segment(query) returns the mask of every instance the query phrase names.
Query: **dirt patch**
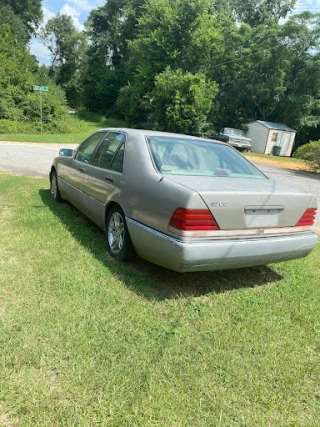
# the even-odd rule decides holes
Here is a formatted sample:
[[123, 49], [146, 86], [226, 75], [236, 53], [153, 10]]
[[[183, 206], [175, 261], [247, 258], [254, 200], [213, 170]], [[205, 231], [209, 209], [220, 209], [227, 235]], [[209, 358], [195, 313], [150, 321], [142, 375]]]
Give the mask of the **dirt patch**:
[[286, 160], [282, 156], [280, 159], [276, 157], [260, 157], [252, 156], [248, 155], [247, 158], [251, 161], [259, 163], [263, 163], [267, 165], [275, 166], [281, 168], [301, 171], [317, 173], [320, 173], [320, 170], [315, 171], [311, 169], [308, 165], [302, 162], [294, 162], [293, 159], [289, 158]]
[[7, 411], [6, 411], [4, 406], [0, 404], [0, 426], [5, 427], [14, 427], [18, 425], [18, 422], [9, 416]]

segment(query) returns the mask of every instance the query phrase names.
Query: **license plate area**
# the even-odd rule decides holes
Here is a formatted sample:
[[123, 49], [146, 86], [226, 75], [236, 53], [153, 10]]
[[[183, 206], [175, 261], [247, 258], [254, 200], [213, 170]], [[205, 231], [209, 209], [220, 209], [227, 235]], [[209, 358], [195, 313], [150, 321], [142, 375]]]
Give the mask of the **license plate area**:
[[245, 210], [245, 221], [246, 227], [251, 228], [259, 228], [276, 227], [278, 226], [281, 214], [284, 208], [282, 207], [246, 207]]

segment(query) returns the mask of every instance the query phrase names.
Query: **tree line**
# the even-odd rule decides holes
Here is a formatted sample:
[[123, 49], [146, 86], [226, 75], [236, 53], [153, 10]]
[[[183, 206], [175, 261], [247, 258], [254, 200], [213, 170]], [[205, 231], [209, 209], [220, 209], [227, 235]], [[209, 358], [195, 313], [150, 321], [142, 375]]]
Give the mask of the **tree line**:
[[[194, 134], [212, 134], [225, 126], [243, 128], [249, 121], [262, 120], [285, 123], [298, 131], [299, 144], [316, 137], [320, 123], [320, 82], [319, 51], [320, 23], [319, 16], [306, 11], [298, 15], [288, 15], [295, 5], [296, 0], [183, 0], [109, 0], [90, 13], [83, 32], [78, 31], [69, 16], [58, 13], [39, 30], [42, 17], [41, 0], [0, 0], [0, 6], [7, 14], [1, 13], [0, 27], [10, 26], [11, 39], [17, 40], [16, 49], [25, 49], [32, 34], [36, 33], [51, 52], [51, 66], [37, 68], [63, 90], [69, 105], [77, 109], [81, 107], [126, 120], [127, 125]], [[13, 18], [21, 20], [19, 26], [13, 23]], [[21, 7], [20, 3], [27, 3], [27, 8]], [[0, 119], [4, 115], [0, 107]]]

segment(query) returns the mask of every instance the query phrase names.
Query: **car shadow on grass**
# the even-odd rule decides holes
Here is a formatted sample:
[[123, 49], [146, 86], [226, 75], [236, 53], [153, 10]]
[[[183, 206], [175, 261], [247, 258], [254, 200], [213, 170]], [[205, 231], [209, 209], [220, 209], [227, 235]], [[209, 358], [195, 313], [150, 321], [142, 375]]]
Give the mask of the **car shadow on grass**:
[[173, 299], [194, 296], [201, 296], [212, 293], [221, 293], [242, 288], [251, 288], [260, 289], [277, 283], [282, 277], [270, 267], [263, 266], [221, 271], [178, 273], [155, 265], [141, 259], [127, 263], [121, 263], [116, 261], [106, 252], [105, 235], [102, 230], [67, 202], [59, 204], [52, 199], [49, 190], [39, 190], [43, 202], [51, 211], [66, 227], [75, 239], [83, 246], [116, 277], [123, 282], [126, 286], [149, 300], [158, 300]]

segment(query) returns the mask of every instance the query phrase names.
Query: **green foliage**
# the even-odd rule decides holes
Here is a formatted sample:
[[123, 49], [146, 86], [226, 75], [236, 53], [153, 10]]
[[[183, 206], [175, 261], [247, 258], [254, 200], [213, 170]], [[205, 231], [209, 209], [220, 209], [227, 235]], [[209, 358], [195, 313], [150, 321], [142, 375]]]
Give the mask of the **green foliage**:
[[199, 134], [206, 123], [209, 115], [215, 106], [214, 99], [218, 91], [218, 87], [216, 83], [206, 79], [205, 74], [198, 74], [185, 73], [180, 69], [173, 71], [169, 66], [164, 72], [156, 76], [155, 81], [155, 86], [149, 98], [150, 112], [151, 110], [150, 119], [156, 129], [168, 131], [192, 134]]
[[[143, 87], [136, 84], [132, 84], [129, 82], [128, 84], [120, 89], [119, 95], [116, 102], [116, 107], [118, 112], [121, 117], [123, 117], [128, 124], [133, 125], [136, 123], [140, 124], [143, 120], [146, 120], [146, 114], [144, 115], [142, 114], [143, 106]], [[144, 104], [148, 110], [148, 105]]]
[[[95, 10], [92, 10], [86, 23], [86, 33], [90, 42], [89, 45], [84, 78], [84, 106], [93, 111], [114, 112], [118, 111], [114, 107], [121, 87], [126, 86], [132, 70], [128, 63], [128, 43], [135, 38], [138, 30], [137, 23], [142, 11], [145, 0], [110, 0]], [[121, 109], [117, 114], [121, 117], [128, 116], [125, 111]], [[137, 114], [131, 115], [136, 118], [139, 113], [137, 108]]]
[[316, 170], [320, 169], [320, 140], [316, 140], [318, 141], [311, 141], [308, 143], [300, 147], [295, 151], [294, 156], [295, 157], [299, 159], [305, 160], [312, 168]]
[[[30, 35], [29, 35], [27, 27], [20, 16], [14, 13], [14, 10], [9, 6], [1, 6], [0, 22], [0, 26], [6, 23], [10, 28], [12, 35], [18, 42], [21, 46], [25, 47], [30, 39]], [[1, 5], [1, 0], [0, 3]]]
[[[159, 1], [146, 3], [137, 25], [138, 31], [135, 38], [128, 42], [129, 52], [127, 67], [128, 82], [121, 88], [117, 104], [118, 110], [128, 122], [144, 123], [152, 117], [156, 120], [162, 115], [161, 111], [157, 112], [152, 107], [152, 116], [148, 114], [149, 107], [145, 100], [152, 96], [151, 94], [154, 89], [156, 76], [165, 71], [168, 66], [174, 71], [179, 69], [185, 72], [194, 73], [194, 69], [201, 64], [207, 65], [209, 61], [216, 57], [221, 48], [221, 34], [219, 30], [219, 24], [210, 14], [211, 3], [207, 0], [194, 0], [187, 2], [159, 0]], [[187, 128], [195, 128], [190, 123]], [[151, 126], [157, 126], [151, 122]]]
[[[1, 93], [0, 104], [0, 129], [4, 132], [14, 131], [18, 130], [22, 132], [40, 130], [40, 92], [32, 90], [33, 85], [44, 84], [49, 87], [49, 91], [42, 93], [43, 117], [43, 129], [46, 131], [63, 131], [66, 129], [65, 120], [67, 113], [65, 95], [63, 91], [53, 82], [47, 76], [44, 69], [39, 69], [34, 57], [13, 38], [9, 26], [5, 25], [0, 25], [0, 89]], [[12, 125], [9, 125], [9, 121], [13, 121]]]
[[[242, 22], [246, 22], [253, 26], [263, 24], [269, 20], [273, 20], [278, 23], [281, 18], [285, 18], [290, 10], [291, 11], [296, 3], [296, 0], [246, 0], [245, 2], [242, 0], [230, 0], [226, 2], [231, 9], [232, 9], [235, 16]], [[224, 1], [221, 1], [222, 5], [224, 4]]]
[[9, 6], [13, 10], [14, 14], [20, 18], [30, 34], [34, 34], [37, 27], [38, 28], [42, 20], [43, 16], [41, 0], [0, 0], [1, 13], [3, 6]]
[[46, 25], [41, 34], [41, 38], [51, 53], [52, 61], [50, 74], [61, 87], [65, 90], [67, 99], [72, 108], [76, 108], [82, 105], [83, 77], [83, 73], [87, 46], [86, 37], [83, 33], [77, 31], [70, 16], [58, 13], [54, 17], [49, 20]]

